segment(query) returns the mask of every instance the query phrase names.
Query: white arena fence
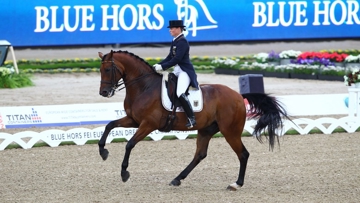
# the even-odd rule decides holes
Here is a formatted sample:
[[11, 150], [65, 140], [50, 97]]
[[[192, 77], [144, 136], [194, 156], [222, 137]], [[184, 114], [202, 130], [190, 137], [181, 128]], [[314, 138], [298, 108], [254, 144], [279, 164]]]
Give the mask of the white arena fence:
[[[4, 150], [9, 145], [13, 143], [20, 145], [24, 149], [32, 148], [37, 142], [44, 142], [50, 146], [55, 147], [59, 146], [61, 142], [71, 141], [78, 145], [83, 145], [90, 140], [99, 140], [103, 133], [105, 126], [98, 127], [93, 129], [78, 127], [82, 125], [101, 124], [106, 124], [112, 120], [118, 119], [126, 115], [123, 107], [123, 103], [98, 103], [96, 104], [83, 104], [61, 105], [39, 106], [7, 107], [0, 107], [0, 128], [22, 128], [25, 130], [18, 133], [12, 134], [0, 132], [0, 150]], [[303, 117], [315, 116], [320, 118], [315, 119], [303, 118], [294, 119], [293, 122], [285, 120], [284, 129], [277, 134], [283, 135], [290, 130], [295, 130], [302, 135], [308, 134], [312, 130], [316, 128], [325, 134], [329, 134], [333, 133], [335, 129], [340, 127], [349, 133], [355, 132], [360, 126], [360, 120], [345, 106], [344, 100], [349, 94], [327, 94], [323, 95], [314, 95], [276, 96], [291, 116]], [[185, 139], [192, 134], [197, 134], [197, 131], [175, 131], [165, 132], [155, 131], [148, 135], [154, 141], [160, 140], [165, 136], [174, 136], [178, 139]], [[137, 129], [135, 128], [123, 128], [119, 127], [112, 130], [108, 136], [107, 143], [111, 143], [114, 138], [123, 138], [128, 140], [133, 136]], [[252, 133], [257, 120], [248, 120], [245, 125], [244, 132]], [[31, 127], [49, 127], [53, 129], [38, 132], [30, 131], [26, 129]], [[67, 131], [55, 129], [60, 126], [73, 126], [75, 127]], [[330, 115], [345, 115], [341, 118], [325, 117]]]

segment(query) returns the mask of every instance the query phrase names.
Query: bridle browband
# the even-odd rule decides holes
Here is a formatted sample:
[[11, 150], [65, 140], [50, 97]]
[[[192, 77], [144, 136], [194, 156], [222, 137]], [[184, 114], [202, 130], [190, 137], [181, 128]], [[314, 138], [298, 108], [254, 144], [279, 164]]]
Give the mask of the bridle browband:
[[[101, 80], [100, 82], [102, 83], [109, 84], [111, 85], [113, 90], [115, 91], [115, 90], [119, 91], [133, 84], [140, 79], [151, 74], [153, 74], [156, 72], [151, 72], [138, 77], [131, 81], [125, 82], [124, 79], [126, 77], [125, 73], [123, 73], [121, 72], [119, 67], [117, 67], [112, 56], [111, 61], [103, 61], [101, 62], [102, 64], [107, 63], [112, 63], [111, 68], [112, 73], [111, 77], [111, 81], [107, 81]], [[123, 80], [122, 82], [118, 81], [116, 81], [116, 71], [118, 71], [120, 75]], [[120, 86], [123, 85], [125, 86], [119, 89]]]

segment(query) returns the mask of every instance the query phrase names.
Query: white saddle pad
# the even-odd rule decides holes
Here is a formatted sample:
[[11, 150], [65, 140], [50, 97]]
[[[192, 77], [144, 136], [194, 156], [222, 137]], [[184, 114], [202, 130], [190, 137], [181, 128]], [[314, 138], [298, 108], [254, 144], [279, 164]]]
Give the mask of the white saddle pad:
[[[191, 90], [191, 89], [187, 92], [189, 92], [188, 98], [192, 106], [194, 112], [200, 112], [203, 108], [203, 98], [201, 89], [199, 86], [199, 90]], [[161, 92], [161, 96], [162, 104], [165, 109], [169, 111], [172, 111], [171, 107], [172, 103], [168, 95], [167, 90], [165, 83], [165, 75], [163, 75]], [[181, 106], [176, 109], [176, 112], [182, 112], [184, 111]]]

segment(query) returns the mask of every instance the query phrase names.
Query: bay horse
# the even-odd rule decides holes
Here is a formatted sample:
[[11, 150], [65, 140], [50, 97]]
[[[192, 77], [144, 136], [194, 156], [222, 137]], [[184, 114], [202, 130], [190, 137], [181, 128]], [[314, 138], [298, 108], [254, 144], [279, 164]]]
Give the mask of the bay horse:
[[[283, 127], [283, 119], [289, 119], [286, 111], [275, 98], [263, 93], [257, 93], [241, 94], [224, 85], [218, 84], [201, 84], [200, 87], [202, 91], [204, 104], [201, 112], [195, 112], [197, 124], [192, 130], [197, 130], [196, 144], [197, 146], [194, 157], [188, 166], [176, 177], [169, 184], [173, 186], [179, 186], [182, 180], [186, 178], [189, 174], [207, 155], [209, 142], [213, 135], [220, 131], [237, 156], [240, 163], [238, 175], [238, 179], [227, 187], [228, 190], [236, 190], [244, 185], [244, 178], [248, 159], [250, 154], [242, 143], [241, 137], [246, 120], [246, 107], [244, 103], [245, 97], [250, 105], [251, 119], [258, 119], [253, 131], [253, 135], [261, 142], [264, 134], [269, 142], [269, 147], [273, 149], [276, 138], [278, 139], [277, 130]], [[162, 105], [161, 98], [162, 74], [157, 73], [151, 65], [135, 54], [125, 51], [115, 51], [111, 50], [109, 54], [97, 53], [101, 59], [101, 66], [100, 68], [101, 78], [99, 94], [104, 97], [112, 97], [116, 91], [122, 88], [126, 88], [126, 95], [123, 104], [126, 112], [126, 116], [117, 120], [113, 120], [106, 125], [104, 132], [98, 143], [100, 155], [104, 161], [107, 159], [109, 152], [104, 148], [109, 132], [116, 127], [133, 128], [138, 128], [136, 132], [126, 145], [126, 149], [121, 167], [121, 176], [123, 183], [129, 179], [130, 175], [128, 171], [130, 153], [137, 143], [142, 140], [149, 134], [155, 130], [160, 129], [165, 125], [166, 119], [169, 113]], [[187, 119], [184, 112], [176, 112], [177, 119], [173, 124], [172, 130], [184, 131], [188, 130], [185, 126]]]

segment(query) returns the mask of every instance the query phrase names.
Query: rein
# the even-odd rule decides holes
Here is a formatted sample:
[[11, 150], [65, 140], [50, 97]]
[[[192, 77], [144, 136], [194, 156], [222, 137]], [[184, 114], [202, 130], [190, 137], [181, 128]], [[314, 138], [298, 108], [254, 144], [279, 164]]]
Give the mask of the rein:
[[[112, 58], [111, 61], [102, 61], [102, 65], [104, 63], [112, 63], [111, 70], [112, 70], [111, 81], [106, 81], [102, 80], [100, 81], [101, 83], [110, 84], [112, 85], [112, 89], [118, 91], [119, 91], [126, 88], [126, 86], [129, 86], [133, 84], [139, 80], [144, 77], [152, 74], [156, 72], [151, 72], [143, 75], [132, 80], [127, 82], [124, 81], [124, 79], [126, 75], [122, 73], [121, 74], [120, 68], [117, 67]], [[118, 71], [120, 75], [123, 80], [122, 82], [116, 81], [115, 75], [116, 77], [116, 71]], [[125, 86], [119, 89], [118, 88], [122, 86], [121, 85], [123, 85]]]

